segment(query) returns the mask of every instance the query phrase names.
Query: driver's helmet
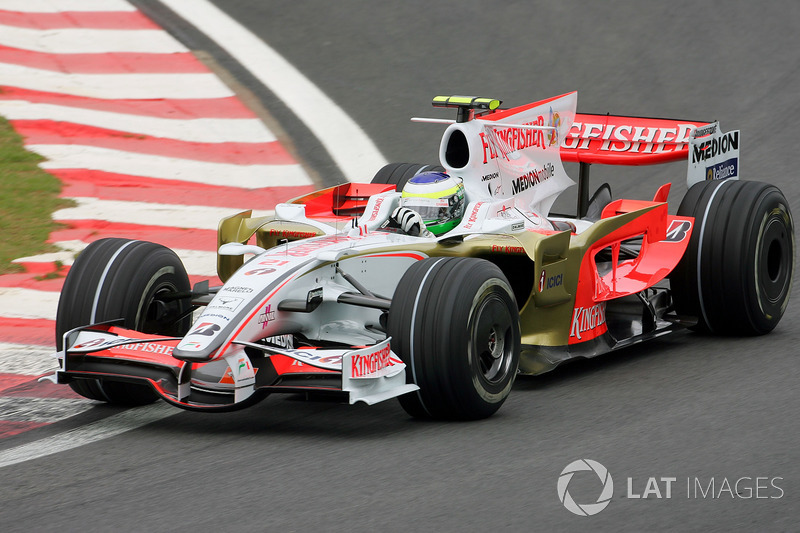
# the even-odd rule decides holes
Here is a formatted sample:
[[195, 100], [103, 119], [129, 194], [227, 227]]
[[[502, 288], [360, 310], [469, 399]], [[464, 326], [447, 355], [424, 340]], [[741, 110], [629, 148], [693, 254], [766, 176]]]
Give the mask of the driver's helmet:
[[460, 222], [463, 216], [465, 208], [465, 200], [464, 187], [461, 178], [452, 177], [443, 172], [423, 172], [413, 177], [404, 185], [400, 205], [412, 209], [418, 213], [426, 225], [428, 230], [435, 235], [440, 235], [456, 227]]

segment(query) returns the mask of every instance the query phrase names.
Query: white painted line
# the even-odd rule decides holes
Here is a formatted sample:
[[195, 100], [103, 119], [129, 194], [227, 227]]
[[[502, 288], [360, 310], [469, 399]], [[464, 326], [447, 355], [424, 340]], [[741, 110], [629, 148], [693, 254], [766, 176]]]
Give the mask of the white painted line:
[[61, 293], [14, 287], [0, 287], [0, 309], [2, 309], [2, 316], [8, 318], [41, 319], [54, 320], [56, 316], [58, 300]]
[[88, 243], [78, 240], [72, 240], [68, 241], [59, 241], [52, 244], [60, 250], [60, 251], [18, 258], [13, 260], [14, 263], [51, 263], [58, 261], [64, 265], [71, 266], [75, 259], [76, 255], [88, 246]]
[[127, 410], [99, 421], [94, 422], [63, 433], [5, 450], [0, 451], [0, 468], [62, 452], [76, 448], [118, 435], [176, 414], [176, 410], [161, 401], [151, 405]]
[[10, 120], [50, 120], [72, 123], [130, 133], [190, 142], [217, 143], [228, 142], [251, 143], [263, 143], [277, 141], [275, 136], [258, 118], [246, 119], [222, 119], [214, 118], [176, 119], [110, 112], [56, 105], [32, 103], [22, 100], [0, 100], [0, 114]]
[[[182, 249], [173, 249], [180, 259], [189, 275], [204, 276], [216, 276], [216, 253], [207, 251]], [[64, 241], [53, 243], [64, 251], [43, 254], [15, 259], [14, 263], [51, 263], [57, 261], [66, 266], [70, 266], [74, 263], [76, 255], [89, 244], [81, 241]]]
[[128, 74], [71, 74], [5, 63], [0, 63], [0, 79], [3, 85], [32, 90], [103, 99], [178, 99], [221, 98], [233, 96], [233, 92], [212, 73], [186, 73], [176, 74], [168, 73]]
[[21, 397], [0, 397], [0, 421], [52, 423], [75, 415], [90, 409], [96, 404], [92, 401], [80, 399]]
[[184, 46], [165, 31], [156, 29], [152, 30], [144, 29], [135, 30], [68, 28], [53, 30], [42, 30], [4, 25], [0, 25], [0, 45], [30, 51], [51, 54], [88, 54], [111, 53], [179, 53], [188, 51]]
[[235, 209], [214, 207], [148, 203], [98, 199], [89, 197], [72, 198], [77, 202], [78, 206], [62, 209], [54, 212], [53, 219], [57, 221], [64, 220], [104, 220], [112, 222], [183, 228], [195, 228], [217, 231], [219, 219], [237, 213]]
[[[0, 287], [0, 316], [8, 318], [37, 319], [55, 320], [60, 296], [59, 292], [16, 287]], [[37, 360], [43, 365], [55, 364], [44, 358], [51, 352], [40, 352], [36, 348], [16, 344], [0, 343], [0, 368], [0, 372], [31, 374], [36, 374], [42, 372], [32, 372], [28, 367], [19, 367], [19, 370], [11, 370], [19, 366], [19, 361], [12, 359], [12, 354], [20, 354], [25, 358], [43, 356]], [[183, 263], [189, 275], [216, 277], [216, 254], [212, 252], [176, 249], [175, 251]], [[74, 261], [74, 254], [70, 252], [64, 252], [65, 263]]]
[[284, 102], [317, 137], [347, 178], [352, 181], [369, 181], [376, 171], [386, 163], [386, 159], [358, 125], [324, 93], [307, 79], [281, 56], [256, 36], [207, 0], [160, 0], [191, 24], [207, 35], [230, 54]]
[[[7, 318], [38, 319], [55, 320], [60, 292], [46, 291], [16, 287], [0, 287], [0, 316]], [[47, 371], [49, 367], [39, 372], [25, 366], [20, 366], [19, 360], [12, 359], [11, 354], [21, 354], [24, 359], [34, 356], [44, 356], [50, 353], [40, 352], [34, 347], [5, 343], [0, 343], [0, 373], [10, 373], [35, 374]], [[188, 274], [194, 276], [216, 276], [216, 254], [212, 252], [176, 249], [174, 250], [181, 260]], [[74, 260], [74, 253], [64, 252], [60, 254], [48, 254], [42, 259], [54, 259], [63, 260], [64, 264], [71, 265]], [[36, 359], [42, 365], [53, 365], [45, 358]]]
[[86, 169], [153, 178], [175, 180], [212, 185], [256, 189], [269, 187], [312, 185], [312, 181], [299, 164], [275, 165], [241, 165], [200, 161], [124, 151], [90, 146], [33, 144], [25, 146], [28, 150], [38, 153], [49, 160], [39, 164], [43, 169]]
[[[52, 355], [55, 351], [55, 332], [53, 332], [52, 346], [40, 346], [11, 343], [0, 343], [0, 373], [37, 376], [55, 371], [58, 367], [57, 361]], [[5, 299], [0, 288], [0, 301]], [[2, 409], [0, 409], [0, 419], [4, 418]], [[52, 300], [52, 296], [47, 296], [48, 300]], [[3, 315], [8, 316], [4, 310]], [[56, 292], [56, 302], [58, 296]]]
[[175, 253], [179, 256], [186, 270], [189, 275], [204, 276], [217, 276], [217, 256], [216, 252], [210, 252], [194, 250], [178, 249], [174, 249]]
[[81, 12], [85, 12], [104, 11], [108, 12], [119, 11], [135, 11], [135, 9], [131, 4], [124, 0], [3, 0], [0, 6], [3, 10], [33, 13]]

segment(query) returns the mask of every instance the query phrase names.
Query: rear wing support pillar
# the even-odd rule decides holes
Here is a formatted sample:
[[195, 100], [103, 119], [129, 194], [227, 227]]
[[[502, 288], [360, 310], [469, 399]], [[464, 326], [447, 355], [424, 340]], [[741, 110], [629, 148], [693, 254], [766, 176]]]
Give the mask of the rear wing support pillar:
[[591, 163], [581, 162], [579, 164], [578, 190], [577, 209], [577, 218], [584, 218], [588, 211], [590, 191], [589, 178]]

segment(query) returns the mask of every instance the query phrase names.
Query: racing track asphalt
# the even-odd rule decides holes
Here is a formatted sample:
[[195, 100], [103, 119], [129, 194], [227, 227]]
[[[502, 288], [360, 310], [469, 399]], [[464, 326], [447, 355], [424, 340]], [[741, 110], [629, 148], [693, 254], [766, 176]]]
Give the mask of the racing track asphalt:
[[[778, 329], [767, 337], [739, 339], [680, 334], [591, 361], [575, 363], [542, 377], [519, 379], [508, 402], [494, 418], [476, 424], [432, 423], [409, 420], [394, 402], [369, 407], [307, 402], [297, 397], [272, 397], [247, 411], [216, 416], [185, 412], [95, 444], [0, 470], [0, 522], [5, 530], [314, 530], [681, 531], [796, 531], [800, 505], [798, 363], [798, 301], [795, 297]], [[800, 86], [800, 41], [794, 27], [800, 16], [800, 4], [788, 1], [763, 3], [632, 2], [367, 2], [226, 1], [216, 3], [258, 34], [328, 94], [362, 126], [389, 160], [426, 162], [435, 158], [440, 128], [406, 122], [409, 116], [439, 116], [428, 104], [434, 93], [473, 94], [500, 98], [511, 105], [578, 89], [580, 111], [720, 120], [724, 129], [742, 129], [742, 173], [779, 185], [797, 216], [800, 212], [794, 131], [800, 116], [796, 87]], [[614, 496], [608, 508], [593, 517], [574, 517], [559, 502], [555, 484], [564, 466], [579, 458], [595, 459], [607, 467], [614, 480]], [[597, 184], [606, 179], [627, 196], [648, 198], [663, 181], [674, 181], [671, 202], [683, 196], [683, 166], [594, 170]], [[686, 481], [720, 485], [745, 478], [737, 495], [722, 491], [719, 498], [687, 496]], [[583, 504], [599, 495], [599, 482], [576, 476], [569, 490]], [[633, 495], [643, 493], [651, 476], [664, 497], [667, 477], [675, 477], [671, 498], [627, 498], [629, 477]], [[748, 483], [754, 492], [761, 476], [763, 498], [746, 498]], [[323, 175], [331, 162], [311, 157]], [[293, 138], [302, 152], [304, 138]]]

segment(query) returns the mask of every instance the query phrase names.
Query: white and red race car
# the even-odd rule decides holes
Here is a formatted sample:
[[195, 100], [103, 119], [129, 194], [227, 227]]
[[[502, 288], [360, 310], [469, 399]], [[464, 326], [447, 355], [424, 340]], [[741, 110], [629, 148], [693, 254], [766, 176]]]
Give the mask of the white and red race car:
[[[576, 92], [509, 109], [501, 109], [499, 100], [468, 97], [435, 97], [433, 106], [457, 109], [456, 120], [414, 119], [447, 124], [440, 146], [440, 170], [462, 179], [467, 203], [462, 220], [443, 235], [412, 236], [386, 226], [410, 177], [432, 168], [419, 164], [392, 164], [380, 170], [370, 183], [340, 185], [277, 205], [273, 216], [253, 218], [249, 211], [221, 220], [218, 235], [218, 273], [223, 286], [191, 285], [177, 254], [159, 244], [109, 238], [94, 242], [76, 259], [62, 290], [57, 317], [58, 370], [52, 378], [88, 398], [121, 404], [144, 404], [161, 398], [180, 408], [225, 411], [245, 407], [275, 392], [323, 392], [370, 404], [396, 397], [411, 416], [451, 419], [477, 419], [492, 415], [509, 395], [516, 375], [542, 373], [569, 359], [595, 356], [686, 327], [724, 334], [764, 335], [779, 323], [788, 302], [794, 265], [794, 226], [787, 201], [774, 185], [739, 180], [739, 131], [722, 133], [716, 123], [576, 113]], [[590, 164], [641, 165], [687, 160], [690, 188], [674, 216], [667, 211], [668, 183], [656, 190], [652, 199], [613, 199], [607, 184], [589, 195]], [[573, 184], [561, 162], [579, 162], [576, 214], [567, 216], [550, 213], [555, 198]]]

